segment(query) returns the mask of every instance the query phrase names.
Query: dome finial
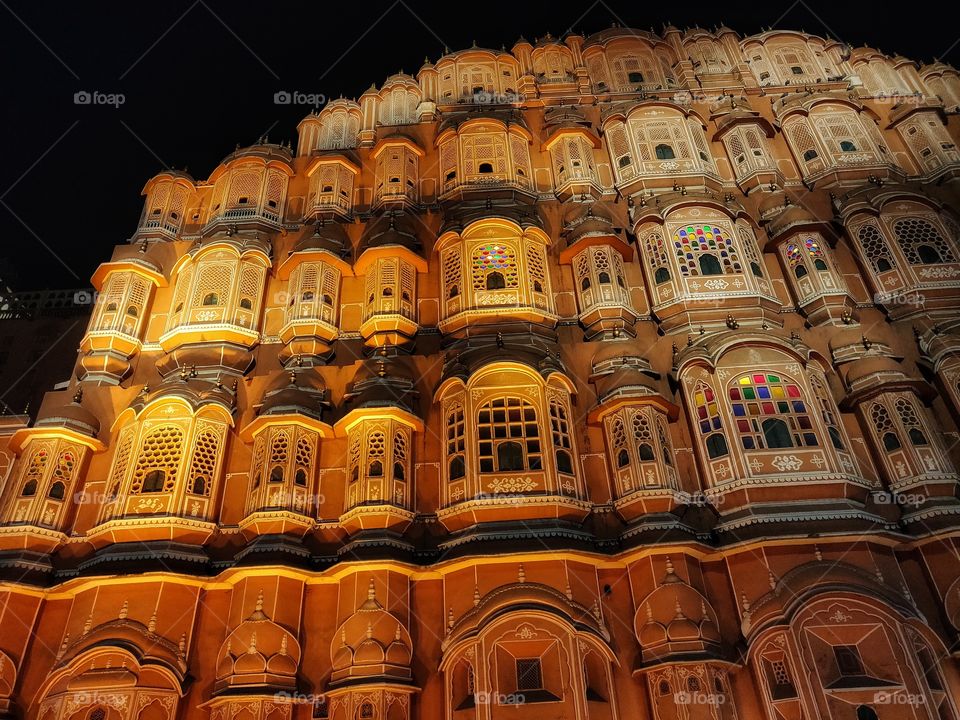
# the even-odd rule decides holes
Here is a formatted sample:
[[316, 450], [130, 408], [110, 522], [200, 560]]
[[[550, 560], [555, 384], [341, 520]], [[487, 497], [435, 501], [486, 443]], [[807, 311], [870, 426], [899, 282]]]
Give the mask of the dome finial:
[[370, 600], [376, 600], [376, 593], [375, 582], [373, 578], [371, 577], [368, 584], [367, 599]]

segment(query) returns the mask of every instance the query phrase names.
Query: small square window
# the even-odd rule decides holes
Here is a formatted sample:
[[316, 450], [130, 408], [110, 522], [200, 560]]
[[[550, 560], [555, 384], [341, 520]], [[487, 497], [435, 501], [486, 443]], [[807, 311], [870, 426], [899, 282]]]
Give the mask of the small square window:
[[531, 659], [516, 659], [517, 687], [518, 692], [543, 689], [541, 663], [539, 658]]

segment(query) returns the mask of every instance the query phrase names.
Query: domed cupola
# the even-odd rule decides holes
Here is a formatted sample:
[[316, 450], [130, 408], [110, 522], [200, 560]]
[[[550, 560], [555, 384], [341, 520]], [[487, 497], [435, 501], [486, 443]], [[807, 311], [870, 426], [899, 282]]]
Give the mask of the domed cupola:
[[379, 682], [383, 681], [408, 683], [412, 682], [411, 662], [412, 658], [412, 641], [409, 633], [400, 620], [386, 610], [376, 597], [374, 580], [371, 578], [366, 599], [351, 617], [338, 628], [331, 647], [332, 669], [330, 688], [360, 682]]
[[[9, 440], [9, 450], [18, 454], [17, 462], [6, 478], [7, 501], [0, 509], [0, 553], [7, 551], [25, 552], [33, 557], [33, 553], [51, 552], [63, 541], [68, 517], [73, 510], [81, 485], [81, 478], [91, 454], [104, 451], [104, 444], [96, 438], [100, 431], [100, 420], [92, 411], [82, 405], [83, 387], [78, 387], [72, 401], [64, 405], [53, 405], [48, 397], [34, 426], [17, 430]], [[43, 528], [41, 532], [28, 532], [25, 527]]]
[[320, 442], [334, 436], [333, 428], [323, 420], [323, 414], [330, 408], [323, 379], [315, 368], [292, 368], [280, 374], [266, 387], [255, 418], [240, 433], [242, 439], [253, 444], [249, 489], [244, 520], [240, 524], [241, 530], [250, 541], [260, 535], [303, 535], [311, 526], [315, 511], [318, 459]]
[[411, 490], [413, 477], [413, 447], [414, 433], [423, 431], [424, 425], [417, 411], [419, 393], [410, 370], [402, 359], [381, 354], [360, 364], [354, 379], [343, 397], [347, 411], [335, 425], [337, 435], [347, 438], [347, 483], [344, 512], [340, 517], [340, 524], [352, 535], [368, 530], [397, 534], [405, 530], [413, 519]]
[[350, 253], [350, 241], [342, 224], [336, 221], [320, 218], [311, 226], [306, 226], [290, 252], [277, 269], [277, 278], [288, 282], [284, 323], [279, 332], [280, 338], [285, 344], [278, 357], [285, 367], [323, 365], [333, 356], [332, 344], [339, 335], [338, 320], [339, 302], [342, 278], [352, 276], [354, 270], [347, 259]]
[[627, 269], [631, 267], [633, 251], [623, 237], [623, 229], [615, 224], [610, 211], [603, 203], [583, 204], [568, 203], [562, 233], [568, 246], [560, 253], [560, 262], [571, 266], [574, 277], [574, 287], [580, 310], [579, 318], [588, 340], [618, 337], [622, 334], [633, 336], [635, 323], [639, 316], [635, 309], [627, 278]]
[[330, 651], [332, 671], [324, 693], [333, 707], [346, 708], [346, 718], [410, 718], [411, 696], [420, 689], [414, 685], [412, 670], [413, 643], [409, 632], [400, 619], [385, 608], [376, 595], [375, 580], [371, 578], [364, 601], [337, 629], [331, 642]]
[[676, 573], [669, 556], [666, 560], [666, 572], [659, 586], [646, 596], [639, 605], [635, 618], [635, 633], [641, 645], [643, 667], [673, 662], [697, 660], [704, 661], [723, 661], [724, 656], [717, 627], [717, 616], [706, 597], [692, 587]]
[[211, 175], [206, 184], [213, 187], [207, 201], [207, 220], [202, 233], [207, 235], [232, 225], [272, 231], [278, 230], [283, 226], [289, 179], [293, 176], [292, 155], [289, 147], [262, 140], [256, 144], [245, 148], [239, 148], [229, 155]]
[[408, 345], [419, 328], [417, 316], [417, 273], [427, 273], [427, 263], [422, 254], [422, 246], [415, 232], [415, 220], [404, 213], [390, 211], [371, 223], [360, 242], [359, 255], [354, 266], [354, 273], [364, 277], [364, 310], [360, 332], [368, 347], [399, 346]]
[[254, 612], [228, 635], [221, 646], [218, 656], [214, 694], [254, 693], [260, 694], [296, 688], [296, 675], [301, 656], [300, 644], [293, 633], [270, 619], [263, 610], [263, 592], [258, 597]]

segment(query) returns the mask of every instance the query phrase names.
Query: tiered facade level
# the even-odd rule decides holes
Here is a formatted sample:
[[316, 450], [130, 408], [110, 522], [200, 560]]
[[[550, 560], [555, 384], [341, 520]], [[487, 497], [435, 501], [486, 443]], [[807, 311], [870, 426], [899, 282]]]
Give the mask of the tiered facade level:
[[592, 36], [517, 42], [510, 53], [471, 47], [304, 118], [296, 151], [264, 141], [231, 153], [205, 181], [171, 170], [149, 180], [137, 231], [93, 275], [99, 295], [69, 391], [49, 393], [35, 425], [3, 421], [0, 517], [0, 714], [42, 720], [277, 720], [578, 719], [957, 720], [960, 556], [956, 418], [960, 409], [960, 228], [958, 217], [958, 72], [786, 30], [742, 38], [735, 31], [667, 28], [662, 35], [616, 28]]

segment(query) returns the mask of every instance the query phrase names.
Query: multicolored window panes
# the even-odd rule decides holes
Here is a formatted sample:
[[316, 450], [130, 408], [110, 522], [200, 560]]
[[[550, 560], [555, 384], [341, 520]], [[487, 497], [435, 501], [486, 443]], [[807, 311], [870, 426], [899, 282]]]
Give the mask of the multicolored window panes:
[[702, 433], [707, 434], [722, 429], [722, 425], [717, 402], [714, 392], [709, 386], [702, 383], [697, 386], [695, 393], [695, 401], [697, 416], [697, 421]]
[[818, 441], [800, 387], [789, 379], [773, 373], [749, 373], [738, 378], [729, 388], [729, 397], [732, 411], [743, 448], [749, 450], [769, 448], [818, 446]]
[[698, 259], [702, 254], [711, 254], [716, 258], [725, 274], [743, 272], [733, 241], [723, 229], [713, 225], [697, 224], [679, 228], [675, 231], [673, 239], [676, 254], [681, 271], [684, 276], [701, 275]]
[[475, 250], [473, 260], [473, 276], [475, 289], [486, 289], [486, 277], [489, 273], [496, 272], [503, 276], [504, 282], [504, 287], [510, 288], [518, 286], [519, 282], [516, 259], [513, 249], [504, 245], [492, 243], [480, 246]]

